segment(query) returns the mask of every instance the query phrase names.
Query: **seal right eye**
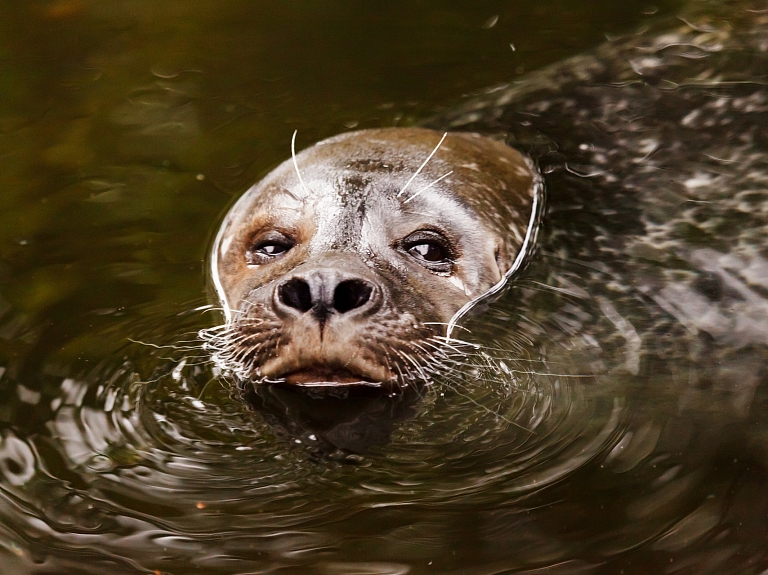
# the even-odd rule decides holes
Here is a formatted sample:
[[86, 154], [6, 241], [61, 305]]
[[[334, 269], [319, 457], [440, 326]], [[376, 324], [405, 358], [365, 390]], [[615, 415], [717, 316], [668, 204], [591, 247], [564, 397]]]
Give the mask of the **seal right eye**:
[[400, 242], [400, 249], [409, 255], [429, 270], [442, 275], [450, 275], [455, 258], [455, 253], [450, 244], [449, 240], [436, 231], [426, 229], [414, 232]]
[[248, 265], [261, 265], [274, 260], [285, 254], [294, 246], [295, 242], [290, 238], [279, 232], [272, 231], [258, 236], [254, 240], [246, 255]]

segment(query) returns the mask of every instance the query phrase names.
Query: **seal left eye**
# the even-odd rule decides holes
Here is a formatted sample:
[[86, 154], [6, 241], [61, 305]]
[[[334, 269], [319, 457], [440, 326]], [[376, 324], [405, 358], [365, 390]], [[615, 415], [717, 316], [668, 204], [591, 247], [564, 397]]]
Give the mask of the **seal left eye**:
[[267, 243], [254, 248], [258, 253], [269, 256], [274, 256], [287, 252], [288, 247], [284, 245]]
[[410, 247], [409, 252], [422, 259], [429, 262], [439, 262], [447, 260], [448, 256], [442, 246], [432, 242], [426, 242], [424, 243], [417, 244]]
[[251, 265], [258, 265], [266, 263], [286, 253], [293, 247], [294, 243], [290, 238], [279, 232], [268, 232], [270, 233], [258, 236], [253, 242], [247, 253], [247, 262]]
[[441, 274], [449, 274], [452, 269], [455, 255], [449, 241], [443, 235], [431, 230], [420, 230], [410, 235], [401, 242], [401, 249], [411, 256], [419, 263], [431, 271]]

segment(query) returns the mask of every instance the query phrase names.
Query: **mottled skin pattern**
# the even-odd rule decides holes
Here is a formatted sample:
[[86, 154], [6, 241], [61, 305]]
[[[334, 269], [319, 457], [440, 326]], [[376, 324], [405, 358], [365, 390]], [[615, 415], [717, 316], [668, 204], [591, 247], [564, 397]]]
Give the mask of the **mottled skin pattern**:
[[[283, 163], [239, 199], [225, 219], [213, 249], [212, 273], [228, 322], [210, 342], [222, 367], [246, 378], [287, 379], [292, 383], [406, 382], [425, 379], [448, 360], [435, 338], [446, 334], [446, 324], [461, 307], [499, 282], [511, 267], [521, 247], [530, 218], [537, 176], [523, 155], [499, 142], [473, 134], [448, 134], [440, 145], [442, 133], [417, 128], [370, 130], [344, 134], [319, 143]], [[429, 243], [436, 238], [449, 260], [437, 266], [418, 258], [411, 247]], [[253, 252], [274, 244], [286, 252], [270, 258]], [[434, 155], [419, 172], [419, 168], [435, 149]]]
[[[592, 298], [627, 349], [626, 369], [637, 374], [639, 357], [686, 357], [700, 363], [699, 375], [682, 384], [682, 402], [697, 403], [701, 389], [721, 389], [725, 406], [743, 418], [766, 376], [768, 332], [768, 36], [768, 5], [763, 2], [723, 2], [718, 6], [695, 4], [682, 18], [657, 23], [654, 27], [607, 42], [593, 52], [567, 60], [533, 74], [520, 82], [491, 89], [427, 124], [440, 129], [469, 130], [504, 137], [509, 144], [529, 154], [544, 173], [549, 209], [539, 247], [551, 264], [550, 284], [571, 288]], [[633, 317], [633, 324], [620, 323], [624, 317]]]

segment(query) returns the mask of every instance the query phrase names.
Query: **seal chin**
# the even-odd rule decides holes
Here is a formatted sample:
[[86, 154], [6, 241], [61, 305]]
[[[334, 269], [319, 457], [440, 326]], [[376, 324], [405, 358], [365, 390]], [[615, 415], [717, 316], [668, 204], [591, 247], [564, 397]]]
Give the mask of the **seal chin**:
[[345, 369], [335, 370], [322, 366], [298, 370], [283, 375], [282, 378], [288, 384], [303, 387], [321, 387], [354, 386], [383, 387], [384, 382], [372, 380], [363, 375], [355, 373]]
[[281, 380], [290, 385], [305, 387], [357, 386], [382, 387], [392, 382], [394, 378], [388, 369], [381, 365], [358, 359], [348, 359], [342, 362], [339, 358], [315, 358], [308, 360], [284, 357], [278, 357], [269, 361], [260, 369], [261, 375], [269, 379], [276, 379]]

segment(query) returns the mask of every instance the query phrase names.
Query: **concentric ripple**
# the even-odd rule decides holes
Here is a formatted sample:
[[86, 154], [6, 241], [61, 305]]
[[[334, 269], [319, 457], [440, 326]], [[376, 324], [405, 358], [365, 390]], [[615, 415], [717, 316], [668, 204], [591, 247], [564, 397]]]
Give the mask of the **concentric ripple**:
[[[10, 528], [5, 548], [28, 569], [72, 569], [72, 556], [83, 557], [81, 568], [95, 573], [109, 564], [112, 572], [149, 571], [219, 573], [269, 571], [300, 566], [310, 572], [412, 572], [417, 555], [432, 553], [436, 561], [468, 527], [467, 517], [498, 513], [515, 523], [525, 508], [542, 506], [540, 494], [598, 461], [608, 461], [627, 427], [626, 400], [611, 377], [559, 342], [542, 340], [498, 303], [464, 330], [468, 346], [466, 365], [425, 388], [390, 395], [326, 396], [276, 388], [243, 389], [216, 371], [194, 342], [162, 348], [133, 343], [122, 361], [105, 363], [81, 377], [62, 380], [58, 396], [50, 400], [48, 434], [20, 437], [7, 430], [2, 440], [3, 524]], [[371, 547], [372, 539], [386, 543]]]

